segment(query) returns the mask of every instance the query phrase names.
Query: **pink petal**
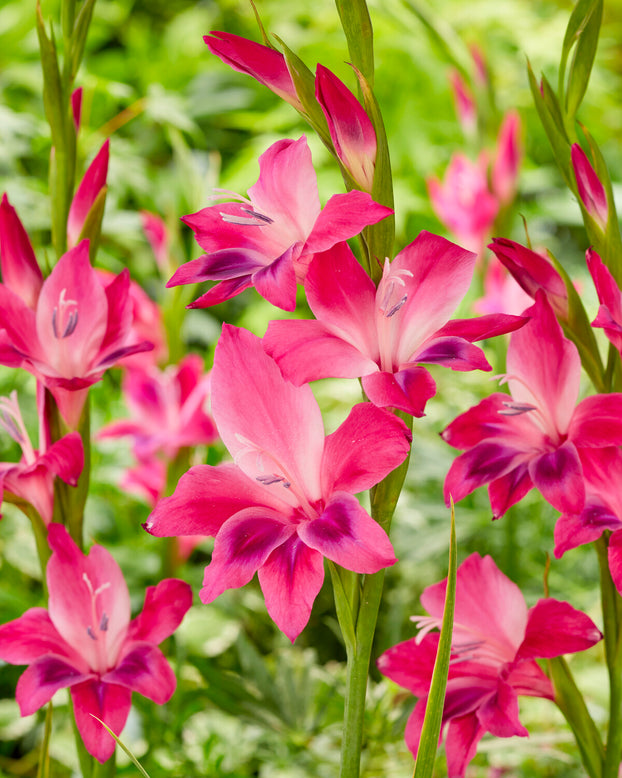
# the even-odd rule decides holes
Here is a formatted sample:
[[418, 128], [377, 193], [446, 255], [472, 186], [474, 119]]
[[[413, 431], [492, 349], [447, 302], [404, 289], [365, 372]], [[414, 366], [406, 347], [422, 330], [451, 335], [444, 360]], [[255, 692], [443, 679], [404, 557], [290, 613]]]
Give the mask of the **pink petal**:
[[353, 407], [349, 415], [336, 431], [326, 438], [322, 463], [322, 492], [326, 495], [331, 494], [335, 491], [346, 491], [354, 494], [371, 488], [402, 463], [409, 453], [412, 435], [402, 420], [395, 415], [377, 408], [369, 403], [359, 403]]
[[564, 513], [556, 522], [554, 533], [555, 545], [554, 552], [555, 558], [561, 558], [566, 551], [597, 540], [606, 529], [619, 529], [621, 525], [620, 519], [614, 515], [609, 507], [601, 503], [595, 505], [595, 500], [588, 496], [583, 510], [580, 515]]
[[519, 113], [515, 111], [509, 111], [504, 117], [498, 134], [497, 147], [491, 175], [493, 193], [497, 196], [501, 204], [506, 204], [512, 201], [516, 192], [517, 182], [522, 153], [520, 140], [521, 124]]
[[518, 695], [537, 697], [553, 700], [555, 696], [552, 684], [548, 677], [534, 660], [522, 660], [517, 662], [508, 675], [506, 680], [514, 689]]
[[64, 378], [85, 377], [96, 360], [107, 329], [108, 309], [106, 294], [89, 262], [88, 241], [84, 241], [62, 256], [42, 286], [36, 313], [37, 334], [48, 363], [53, 370]]
[[491, 482], [488, 489], [493, 519], [497, 519], [504, 515], [511, 506], [519, 502], [533, 487], [533, 483], [529, 474], [528, 463], [520, 464], [511, 471]]
[[596, 252], [591, 248], [586, 251], [586, 258], [587, 266], [594, 283], [597, 293], [599, 301], [607, 310], [615, 323], [622, 324], [622, 295], [618, 286], [610, 271]]
[[54, 695], [58, 690], [80, 684], [93, 677], [91, 673], [81, 671], [65, 658], [50, 653], [42, 656], [35, 660], [24, 672], [17, 683], [16, 692], [16, 698], [22, 716], [30, 715], [51, 700]]
[[102, 721], [119, 737], [129, 715], [131, 704], [131, 690], [125, 687], [96, 680], [92, 680], [72, 688], [71, 693], [74, 708], [76, 724], [87, 751], [101, 763], [109, 759], [115, 751], [116, 742], [93, 716], [94, 715]]
[[155, 646], [149, 643], [129, 644], [129, 650], [125, 649], [123, 655], [117, 665], [102, 677], [102, 681], [107, 684], [117, 684], [139, 693], [158, 704], [164, 704], [169, 700], [176, 688], [176, 678], [168, 662], [160, 650]]
[[528, 736], [528, 732], [520, 723], [518, 716], [518, 698], [515, 690], [506, 682], [499, 680], [497, 690], [477, 711], [477, 718], [485, 729], [497, 737]]
[[75, 667], [81, 668], [82, 672], [88, 672], [87, 666], [75, 651], [65, 641], [60, 635], [52, 623], [47, 610], [43, 608], [30, 608], [19, 618], [0, 626], [0, 659], [11, 664], [29, 664], [46, 654], [53, 654], [59, 657], [63, 657]]
[[314, 601], [322, 586], [324, 578], [324, 568], [322, 555], [304, 544], [297, 536], [293, 535], [274, 550], [257, 573], [269, 615], [284, 634], [293, 642], [307, 624]]
[[[102, 546], [94, 545], [86, 556], [79, 550], [63, 525], [51, 524], [48, 531], [48, 539], [53, 552], [47, 566], [47, 575], [50, 619], [62, 637], [82, 655], [93, 670], [100, 666], [96, 641], [91, 638], [88, 630], [96, 634], [102, 622], [106, 624], [105, 639], [106, 657], [109, 664], [114, 664], [130, 620], [130, 604], [128, 588], [118, 565], [110, 553]], [[103, 632], [98, 638], [104, 639]]]
[[105, 187], [109, 160], [109, 140], [106, 140], [86, 171], [77, 189], [72, 201], [68, 216], [67, 229], [68, 247], [72, 248], [77, 244], [89, 212], [101, 190]]
[[391, 276], [403, 272], [404, 286], [398, 292], [406, 296], [406, 301], [393, 317], [400, 333], [396, 359], [398, 364], [407, 363], [426, 340], [445, 324], [469, 288], [475, 263], [476, 255], [436, 235], [423, 231], [416, 239], [399, 253], [391, 264]]
[[218, 304], [227, 300], [241, 293], [252, 286], [252, 282], [249, 276], [242, 277], [218, 283], [214, 287], [191, 303], [186, 307], [191, 308], [203, 308]]
[[410, 414], [415, 417], [423, 417], [427, 401], [436, 394], [436, 385], [430, 373], [424, 368], [415, 366], [406, 368], [395, 373], [389, 372], [376, 372], [369, 375], [363, 376], [362, 383], [365, 393], [372, 403], [380, 408], [389, 407], [396, 408]]
[[175, 632], [192, 603], [192, 591], [188, 583], [175, 579], [165, 579], [156, 585], [147, 588], [143, 610], [131, 623], [128, 630], [127, 639], [134, 641], [144, 641], [157, 645]]
[[378, 658], [377, 663], [378, 668], [381, 673], [396, 683], [412, 692], [415, 696], [419, 697], [428, 694], [438, 649], [439, 633], [427, 634], [419, 643], [415, 638], [411, 638], [388, 649]]
[[282, 508], [286, 505], [277, 499], [273, 492], [247, 476], [234, 464], [227, 463], [216, 466], [198, 465], [193, 467], [182, 476], [173, 495], [158, 502], [144, 527], [149, 533], [159, 537], [181, 536], [199, 534], [209, 536], [215, 536], [225, 521], [241, 510], [258, 505], [266, 505], [274, 509]]
[[445, 746], [448, 774], [455, 778], [464, 778], [467, 766], [476, 754], [478, 744], [486, 730], [480, 723], [476, 715], [472, 714], [453, 719], [449, 724], [445, 741]]
[[293, 311], [296, 306], [296, 278], [292, 258], [292, 248], [290, 247], [283, 254], [268, 265], [254, 272], [252, 276], [252, 281], [258, 293], [275, 306], [287, 311]]
[[602, 639], [602, 634], [587, 615], [564, 602], [549, 598], [539, 600], [530, 610], [525, 636], [516, 658], [550, 658], [585, 650], [594, 645]]
[[6, 331], [2, 333], [3, 342], [2, 357], [2, 362], [8, 366], [19, 366], [19, 358], [17, 354], [28, 359], [41, 360], [44, 356], [44, 352], [40, 346], [36, 328], [36, 318], [34, 313], [19, 296], [10, 290], [7, 286], [0, 284], [0, 328]]
[[298, 535], [304, 543], [320, 552], [324, 556], [345, 568], [358, 573], [374, 573], [381, 569], [392, 565], [397, 561], [390, 541], [385, 532], [375, 520], [370, 517], [353, 496], [344, 492], [334, 492], [319, 518], [298, 525]]
[[507, 354], [507, 368], [508, 382], [512, 396], [516, 401], [535, 404], [542, 413], [548, 434], [555, 438], [567, 432], [575, 409], [575, 404], [579, 393], [581, 373], [581, 362], [576, 346], [565, 337], [546, 296], [541, 291], [536, 294], [536, 303], [524, 313], [532, 317], [529, 323], [512, 334]]
[[319, 321], [294, 320], [271, 320], [262, 342], [265, 350], [277, 363], [284, 376], [297, 386], [326, 377], [354, 378], [378, 370], [374, 361], [360, 352], [356, 347], [332, 332], [330, 328]]
[[26, 306], [34, 310], [43, 281], [43, 277], [39, 267], [29, 238], [14, 208], [10, 205], [7, 195], [3, 194], [0, 204], [0, 264], [3, 284], [22, 299]]
[[607, 229], [608, 218], [608, 205], [605, 189], [584, 152], [577, 143], [573, 143], [571, 149], [571, 158], [579, 196], [586, 210], [603, 232]]
[[412, 362], [431, 364], [439, 364], [457, 371], [468, 371], [476, 369], [487, 371], [492, 369], [482, 350], [461, 337], [441, 337], [437, 334], [426, 341], [418, 352], [410, 357]]
[[206, 567], [200, 597], [202, 602], [207, 603], [212, 601], [226, 590], [243, 586], [250, 581], [255, 573], [266, 561], [275, 548], [287, 541], [295, 531], [294, 525], [286, 522], [280, 514], [268, 508], [257, 507], [242, 510], [224, 524], [216, 537], [211, 563]]
[[523, 326], [529, 321], [529, 317], [498, 313], [493, 313], [485, 315], [466, 319], [454, 319], [447, 322], [434, 336], [439, 337], [457, 336], [471, 342], [487, 339], [511, 332]]
[[[312, 504], [321, 497], [320, 468], [324, 443], [324, 433], [321, 413], [309, 386], [295, 387], [284, 379], [276, 363], [264, 352], [259, 339], [245, 330], [225, 324], [216, 349], [211, 381], [212, 387], [212, 413], [222, 440], [240, 468], [251, 478], [258, 478], [273, 473], [300, 489]], [[282, 499], [298, 505], [297, 500], [282, 488]]]
[[40, 458], [41, 463], [53, 473], [72, 486], [76, 485], [84, 465], [84, 454], [82, 440], [79, 433], [73, 432], [53, 443], [50, 447]]
[[581, 513], [585, 502], [585, 487], [582, 469], [577, 450], [571, 441], [567, 441], [555, 450], [533, 459], [529, 462], [529, 473], [535, 487], [539, 489], [545, 499], [559, 511], [571, 513]]
[[568, 436], [577, 446], [598, 448], [622, 444], [622, 394], [618, 393], [593, 395], [582, 400], [576, 408], [569, 426]]
[[418, 752], [420, 740], [427, 704], [427, 697], [418, 700], [408, 719], [405, 729], [404, 737], [407, 746], [415, 759]]
[[612, 534], [609, 541], [608, 552], [608, 559], [610, 572], [618, 593], [622, 594], [622, 532], [618, 531]]
[[377, 223], [393, 213], [392, 209], [377, 203], [365, 192], [354, 190], [347, 193], [332, 195], [319, 215], [309, 235], [303, 250], [304, 255], [315, 254], [328, 250], [336, 244], [346, 240], [360, 233], [364, 227]]
[[[112, 281], [106, 285], [105, 290], [107, 306], [107, 320], [106, 331], [100, 347], [102, 354], [125, 345], [133, 322], [133, 304], [130, 294], [130, 279], [129, 272], [126, 267], [119, 275], [114, 277]], [[98, 362], [102, 360], [100, 355]]]

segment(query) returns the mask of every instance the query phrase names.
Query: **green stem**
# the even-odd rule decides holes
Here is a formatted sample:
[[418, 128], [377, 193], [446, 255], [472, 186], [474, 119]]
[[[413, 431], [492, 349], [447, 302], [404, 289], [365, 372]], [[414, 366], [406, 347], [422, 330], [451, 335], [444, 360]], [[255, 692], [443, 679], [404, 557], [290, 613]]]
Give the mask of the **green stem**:
[[599, 559], [604, 631], [605, 653], [610, 682], [609, 721], [603, 778], [618, 778], [622, 748], [622, 653], [620, 637], [620, 620], [622, 604], [610, 574], [608, 559], [608, 537], [602, 536], [595, 544]]

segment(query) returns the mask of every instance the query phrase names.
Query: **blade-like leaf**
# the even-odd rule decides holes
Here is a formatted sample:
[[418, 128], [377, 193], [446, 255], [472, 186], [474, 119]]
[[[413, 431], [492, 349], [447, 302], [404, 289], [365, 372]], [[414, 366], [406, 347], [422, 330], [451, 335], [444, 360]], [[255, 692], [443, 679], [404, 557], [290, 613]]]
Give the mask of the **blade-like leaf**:
[[373, 31], [366, 0], [335, 0], [342, 27], [345, 34], [352, 63], [356, 69], [362, 73], [369, 84], [373, 85], [374, 75]]
[[80, 9], [75, 24], [71, 40], [71, 82], [74, 80], [82, 60], [88, 31], [92, 17], [94, 7], [96, 0], [86, 0]]
[[444, 612], [438, 649], [426, 709], [415, 767], [414, 778], [428, 778], [432, 777], [441, 728], [445, 694], [447, 683], [451, 649], [456, 592], [457, 558], [454, 505], [452, 500], [451, 509], [451, 519], [449, 565]]
[[93, 714], [89, 713], [93, 718], [100, 723], [127, 755], [143, 777], [146, 778], [151, 778], [131, 751], [121, 740], [103, 721]]
[[[579, 30], [576, 46], [568, 75], [568, 82], [565, 102], [567, 114], [570, 119], [574, 119], [588, 86], [589, 79], [596, 53], [602, 17], [603, 4], [601, 0], [592, 0]], [[581, 0], [577, 7], [582, 4]]]

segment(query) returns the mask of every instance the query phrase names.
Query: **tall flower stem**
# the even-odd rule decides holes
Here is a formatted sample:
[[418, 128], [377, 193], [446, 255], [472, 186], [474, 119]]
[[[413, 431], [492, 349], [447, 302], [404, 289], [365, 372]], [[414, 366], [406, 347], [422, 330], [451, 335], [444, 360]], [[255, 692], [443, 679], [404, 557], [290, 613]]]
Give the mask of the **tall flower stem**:
[[[360, 774], [360, 764], [363, 741], [365, 706], [369, 669], [379, 609], [382, 597], [385, 573], [384, 569], [372, 575], [356, 576], [356, 590], [350, 593], [349, 607], [344, 606], [343, 599], [347, 597], [347, 572], [331, 566], [338, 616], [347, 652], [347, 673], [340, 778], [357, 778]], [[388, 534], [393, 515], [405, 478], [410, 457], [371, 490], [371, 514]], [[400, 417], [412, 428], [412, 417], [399, 413]]]
[[605, 655], [609, 676], [610, 692], [607, 742], [603, 772], [603, 778], [618, 778], [622, 748], [622, 647], [621, 632], [622, 600], [618, 594], [610, 574], [608, 559], [607, 538], [601, 537], [595, 544], [599, 559], [604, 630]]

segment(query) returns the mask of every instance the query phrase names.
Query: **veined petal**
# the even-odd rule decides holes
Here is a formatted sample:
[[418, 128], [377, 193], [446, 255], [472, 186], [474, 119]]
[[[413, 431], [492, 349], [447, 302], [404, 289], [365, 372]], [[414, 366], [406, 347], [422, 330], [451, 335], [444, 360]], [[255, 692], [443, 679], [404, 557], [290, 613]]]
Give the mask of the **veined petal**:
[[320, 321], [291, 319], [271, 321], [262, 342], [265, 350], [277, 363], [284, 376], [297, 386], [326, 377], [354, 378], [378, 370], [376, 363], [338, 335], [334, 334], [330, 328]]
[[488, 488], [493, 519], [497, 519], [504, 515], [511, 506], [519, 502], [533, 487], [533, 483], [529, 474], [528, 462], [524, 462], [509, 472], [491, 482]]
[[563, 445], [552, 451], [533, 458], [529, 463], [529, 474], [536, 488], [540, 490], [544, 498], [559, 511], [571, 513], [581, 513], [585, 502], [585, 487], [582, 469], [577, 450], [572, 441], [566, 441]]
[[578, 546], [590, 543], [598, 539], [606, 529], [616, 530], [622, 528], [622, 522], [612, 511], [610, 507], [588, 495], [586, 499], [585, 506], [581, 514], [571, 514], [565, 513], [557, 520], [554, 531], [554, 537], [555, 543], [554, 554], [557, 559], [561, 558], [565, 552]]
[[173, 495], [159, 501], [144, 527], [150, 534], [160, 537], [195, 535], [215, 536], [225, 521], [241, 510], [255, 506], [265, 506], [275, 510], [285, 507], [286, 503], [278, 499], [276, 493], [247, 476], [233, 463], [226, 463], [216, 466], [198, 465], [191, 468], [180, 479]]
[[82, 440], [79, 433], [73, 431], [54, 443], [50, 447], [40, 458], [41, 463], [53, 473], [72, 486], [76, 485], [84, 465], [84, 454]]
[[594, 645], [602, 639], [602, 634], [591, 619], [565, 602], [550, 598], [541, 599], [530, 609], [525, 636], [517, 655], [517, 659], [540, 658], [550, 658], [584, 650]]
[[394, 315], [400, 335], [396, 358], [399, 365], [409, 362], [412, 355], [418, 351], [421, 345], [443, 325], [466, 293], [470, 285], [475, 263], [476, 255], [436, 235], [423, 231], [416, 239], [399, 253], [391, 264], [391, 275], [402, 272], [403, 287], [400, 291], [406, 298], [404, 304]]
[[127, 635], [127, 641], [144, 641], [157, 645], [174, 633], [182, 621], [192, 602], [192, 591], [189, 585], [183, 581], [171, 578], [161, 581], [155, 586], [147, 587], [143, 609], [139, 615], [130, 623]]
[[225, 324], [217, 346], [211, 380], [212, 392], [212, 413], [221, 438], [241, 469], [251, 478], [263, 478], [272, 475], [292, 485], [292, 495], [288, 498], [289, 490], [281, 489], [283, 500], [296, 504], [294, 491], [302, 490], [307, 500], [314, 503], [321, 497], [320, 470], [324, 441], [323, 423], [319, 408], [309, 386], [295, 387], [284, 379], [275, 361], [264, 352], [260, 340], [247, 331]]
[[79, 245], [62, 256], [42, 286], [36, 313], [37, 334], [48, 364], [63, 378], [84, 377], [95, 362], [106, 333], [108, 317], [108, 306], [106, 294], [89, 261], [88, 241], [82, 241]]
[[459, 337], [444, 337], [432, 336], [421, 346], [420, 350], [411, 356], [410, 361], [416, 363], [439, 364], [457, 371], [468, 371], [476, 369], [487, 371], [492, 369], [481, 349], [463, 338]]
[[102, 677], [102, 681], [107, 684], [117, 684], [139, 693], [158, 704], [164, 704], [169, 700], [176, 688], [176, 678], [168, 662], [158, 647], [150, 643], [129, 643], [116, 666]]
[[116, 745], [115, 741], [111, 736], [93, 716], [97, 716], [103, 722], [119, 737], [127, 720], [131, 705], [131, 690], [126, 687], [97, 680], [91, 680], [73, 687], [71, 693], [74, 709], [76, 724], [87, 751], [101, 763], [110, 758], [114, 752]]
[[520, 723], [518, 716], [518, 697], [516, 691], [507, 683], [500, 679], [495, 694], [490, 696], [477, 711], [477, 717], [483, 727], [497, 737], [528, 736], [528, 731]]
[[399, 409], [416, 417], [423, 417], [427, 401], [436, 394], [436, 384], [429, 372], [425, 368], [416, 366], [406, 368], [395, 373], [382, 371], [363, 376], [362, 383], [365, 393], [373, 404], [381, 408], [392, 407]]
[[323, 557], [319, 552], [305, 545], [297, 535], [292, 535], [282, 544], [274, 549], [263, 565], [259, 568], [258, 576], [269, 615], [284, 634], [293, 642], [307, 624], [314, 601], [321, 588], [324, 578]]
[[579, 447], [601, 448], [609, 446], [616, 446], [622, 444], [622, 393], [609, 393], [589, 396], [581, 401], [576, 408], [569, 425], [568, 434], [569, 438]]
[[187, 308], [204, 308], [221, 303], [239, 294], [252, 286], [252, 282], [250, 276], [244, 276], [242, 277], [220, 282], [207, 292], [202, 295], [187, 306]]
[[207, 603], [212, 601], [226, 590], [243, 586], [250, 581], [255, 573], [266, 561], [273, 551], [295, 533], [295, 525], [286, 521], [281, 514], [267, 508], [256, 507], [246, 509], [241, 511], [224, 523], [216, 538], [211, 563], [206, 567], [200, 597], [202, 602]]
[[275, 306], [287, 311], [293, 311], [296, 306], [296, 278], [292, 258], [292, 247], [289, 247], [283, 254], [268, 265], [257, 270], [252, 275], [252, 282], [259, 294]]
[[88, 668], [84, 661], [65, 641], [58, 632], [51, 621], [47, 610], [43, 608], [30, 608], [19, 618], [0, 626], [0, 659], [11, 664], [30, 664], [45, 654], [54, 654], [59, 658], [63, 658], [75, 668], [83, 672], [88, 672]]
[[30, 715], [51, 700], [55, 693], [60, 689], [67, 688], [86, 681], [93, 676], [88, 672], [83, 672], [72, 664], [65, 658], [50, 653], [42, 656], [35, 660], [24, 672], [18, 681], [16, 689], [16, 698], [22, 716]]
[[308, 237], [302, 253], [308, 255], [326, 251], [338, 243], [353, 237], [362, 231], [364, 227], [377, 223], [393, 213], [392, 209], [376, 203], [367, 192], [352, 191], [331, 196], [319, 215]]
[[344, 492], [335, 492], [319, 518], [298, 525], [298, 535], [304, 543], [320, 552], [324, 556], [343, 567], [358, 573], [374, 573], [381, 569], [392, 565], [397, 561], [390, 541], [385, 532], [375, 520], [370, 517], [353, 496]]
[[322, 493], [330, 496], [335, 490], [356, 493], [369, 489], [381, 480], [405, 460], [410, 450], [411, 434], [403, 421], [393, 414], [375, 407], [370, 403], [359, 403], [353, 407], [349, 415], [336, 431], [326, 438], [322, 463]]
[[452, 720], [449, 724], [445, 741], [448, 774], [455, 778], [464, 778], [467, 765], [474, 758], [479, 742], [486, 731], [475, 714], [469, 714]]
[[459, 337], [471, 342], [477, 341], [494, 337], [514, 331], [525, 325], [529, 321], [529, 317], [498, 313], [492, 313], [486, 315], [464, 319], [453, 319], [449, 321], [439, 330], [435, 333], [435, 337]]
[[506, 680], [514, 689], [519, 696], [525, 696], [540, 697], [551, 700], [555, 697], [552, 684], [550, 680], [539, 666], [534, 660], [521, 660], [516, 663], [509, 673]]
[[270, 258], [254, 249], [234, 247], [219, 249], [182, 265], [177, 269], [167, 284], [168, 287], [192, 283], [198, 283], [209, 280], [228, 280], [249, 275], [269, 264]]
[[43, 281], [43, 277], [39, 267], [29, 238], [14, 208], [10, 205], [7, 195], [3, 194], [0, 204], [0, 263], [3, 284], [22, 299], [26, 306], [34, 310]]

